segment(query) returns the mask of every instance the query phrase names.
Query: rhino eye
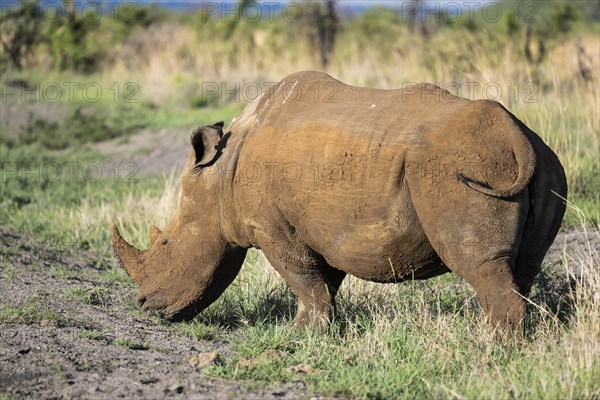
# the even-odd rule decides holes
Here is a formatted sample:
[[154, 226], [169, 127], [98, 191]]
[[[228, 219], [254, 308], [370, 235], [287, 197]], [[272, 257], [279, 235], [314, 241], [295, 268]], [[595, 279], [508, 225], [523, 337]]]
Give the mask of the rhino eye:
[[169, 239], [164, 239], [162, 242], [163, 245], [167, 245], [169, 241], [167, 240]]

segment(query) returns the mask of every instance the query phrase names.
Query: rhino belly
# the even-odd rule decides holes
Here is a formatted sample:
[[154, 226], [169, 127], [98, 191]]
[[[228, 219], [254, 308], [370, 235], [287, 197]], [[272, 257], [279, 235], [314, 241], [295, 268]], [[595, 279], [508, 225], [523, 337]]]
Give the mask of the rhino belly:
[[350, 239], [339, 242], [339, 247], [333, 248], [331, 253], [323, 255], [330, 265], [347, 273], [362, 279], [376, 282], [391, 283], [414, 279], [423, 279], [438, 275], [449, 271], [444, 265], [429, 243], [423, 232], [404, 233], [385, 235], [373, 241], [359, 241]]
[[449, 271], [444, 265], [432, 247], [418, 219], [408, 195], [407, 191], [396, 195], [394, 200], [382, 201], [379, 207], [373, 208], [373, 213], [367, 212], [357, 217], [352, 213], [336, 215], [335, 211], [330, 212], [331, 218], [322, 217], [318, 222], [318, 237], [313, 236], [308, 242], [314, 248], [319, 248], [319, 253], [335, 268], [362, 279], [378, 282], [394, 282], [413, 279], [422, 279], [441, 274]]

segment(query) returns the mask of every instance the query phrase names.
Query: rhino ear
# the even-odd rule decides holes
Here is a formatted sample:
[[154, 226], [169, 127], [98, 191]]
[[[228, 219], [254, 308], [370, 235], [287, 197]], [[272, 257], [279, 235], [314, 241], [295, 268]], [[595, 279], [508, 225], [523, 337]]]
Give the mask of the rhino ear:
[[212, 162], [218, 154], [218, 146], [219, 142], [223, 136], [223, 130], [224, 122], [221, 121], [212, 125], [199, 127], [192, 134], [191, 139], [191, 143], [195, 153], [195, 167], [203, 166]]
[[160, 229], [153, 225], [151, 225], [149, 229], [149, 231], [150, 241], [151, 245], [155, 243], [158, 238], [162, 233], [162, 232]]

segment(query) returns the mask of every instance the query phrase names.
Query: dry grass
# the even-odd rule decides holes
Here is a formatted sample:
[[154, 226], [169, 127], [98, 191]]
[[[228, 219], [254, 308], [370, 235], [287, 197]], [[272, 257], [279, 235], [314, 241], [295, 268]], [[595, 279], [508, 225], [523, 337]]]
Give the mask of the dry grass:
[[[580, 38], [589, 58], [595, 82], [585, 82], [579, 75], [575, 37], [551, 46], [547, 61], [539, 65], [529, 65], [523, 56], [519, 41], [495, 33], [448, 29], [441, 33], [427, 38], [410, 34], [404, 26], [399, 26], [383, 39], [376, 35], [371, 38], [358, 28], [352, 27], [341, 31], [332, 62], [325, 71], [350, 84], [386, 88], [397, 88], [416, 82], [434, 82], [456, 94], [473, 99], [492, 98], [500, 101], [536, 132], [556, 151], [566, 170], [572, 199], [597, 221], [600, 216], [586, 201], [595, 198], [600, 187], [597, 161], [600, 157], [600, 98], [597, 83], [600, 78], [600, 36], [588, 34]], [[253, 82], [276, 82], [289, 73], [307, 69], [322, 69], [314, 49], [304, 40], [303, 25], [285, 27], [284, 35], [274, 25], [261, 27], [242, 25], [227, 42], [210, 30], [211, 26], [201, 26], [196, 30], [188, 25], [162, 25], [149, 32], [144, 31], [125, 44], [115, 64], [104, 70], [104, 80], [133, 80], [139, 83], [143, 95], [158, 104], [203, 95], [203, 83], [214, 83], [232, 91], [238, 82], [243, 92], [237, 97], [230, 95], [226, 100], [244, 103], [250, 100], [243, 93], [244, 85]], [[163, 32], [169, 32], [172, 39], [164, 40]], [[372, 46], [373, 40], [381, 45]]]
[[[545, 287], [536, 285], [530, 307], [530, 319], [525, 342], [499, 342], [480, 311], [471, 288], [454, 275], [447, 275], [426, 281], [393, 285], [374, 284], [350, 277], [345, 281], [339, 294], [340, 313], [331, 331], [324, 336], [308, 331], [289, 329], [296, 302], [282, 279], [259, 253], [252, 251], [239, 277], [218, 301], [190, 324], [188, 330], [202, 337], [208, 332], [230, 342], [234, 353], [223, 366], [213, 368], [209, 373], [232, 378], [274, 382], [302, 379], [314, 390], [331, 394], [336, 393], [363, 398], [391, 398], [399, 395], [428, 397], [481, 398], [597, 398], [600, 394], [600, 301], [599, 249], [592, 243], [600, 233], [583, 225], [579, 227], [586, 237], [574, 248], [565, 248], [558, 264], [545, 265], [542, 275], [567, 291], [567, 300], [558, 293], [540, 293]], [[163, 195], [151, 194], [94, 207], [85, 204], [71, 215], [73, 224], [84, 232], [117, 221], [124, 226], [127, 238], [143, 246], [147, 245], [147, 227], [151, 222], [163, 228], [173, 215], [178, 201], [178, 181], [172, 176], [167, 179]], [[320, 371], [317, 375], [298, 376], [286, 368], [298, 364], [307, 364]], [[567, 311], [557, 315], [552, 304], [560, 300], [570, 305]], [[255, 362], [269, 349], [277, 350], [278, 357]], [[249, 359], [254, 361], [241, 368], [236, 362]], [[574, 210], [585, 219], [584, 211]]]
[[96, 203], [93, 198], [84, 199], [79, 207], [72, 209], [64, 216], [72, 230], [71, 234], [77, 239], [96, 237], [105, 238], [111, 225], [116, 224], [122, 229], [126, 226], [127, 238], [131, 243], [143, 248], [148, 248], [150, 244], [148, 230], [150, 224], [155, 225], [162, 229], [166, 227], [174, 215], [179, 201], [180, 191], [179, 173], [174, 172], [164, 178], [164, 189], [158, 197], [155, 189], [149, 189], [142, 194], [126, 193], [115, 201], [111, 201]]
[[[400, 396], [474, 398], [596, 398], [600, 393], [600, 306], [598, 271], [599, 255], [587, 240], [570, 254], [562, 256], [561, 266], [545, 266], [560, 271], [555, 277], [564, 285], [574, 281], [569, 297], [572, 301], [569, 313], [559, 318], [545, 302], [530, 304], [530, 321], [525, 342], [498, 342], [475, 302], [472, 290], [456, 278], [445, 276], [424, 282], [393, 285], [374, 284], [351, 278], [345, 282], [339, 295], [340, 314], [330, 333], [324, 337], [310, 332], [296, 332], [285, 327], [294, 305], [282, 292], [278, 309], [271, 310], [279, 321], [274, 326], [271, 318], [253, 320], [254, 310], [263, 305], [264, 298], [280, 293], [281, 281], [264, 261], [246, 265], [238, 279], [221, 300], [205, 312], [197, 324], [207, 327], [231, 324], [236, 328], [224, 334], [236, 351], [236, 358], [212, 372], [227, 377], [269, 381], [304, 380], [312, 387], [325, 393], [336, 393], [361, 398], [396, 398]], [[241, 369], [236, 361], [259, 357], [269, 349], [280, 351], [281, 358]], [[321, 371], [319, 375], [299, 378], [288, 373], [287, 366], [305, 363]]]

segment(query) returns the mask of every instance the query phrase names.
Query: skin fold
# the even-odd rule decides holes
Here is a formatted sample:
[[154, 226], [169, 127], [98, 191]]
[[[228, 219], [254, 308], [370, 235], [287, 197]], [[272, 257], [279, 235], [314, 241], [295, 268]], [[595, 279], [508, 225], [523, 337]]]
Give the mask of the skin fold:
[[283, 79], [246, 108], [225, 130], [222, 123], [201, 127], [192, 133], [192, 149], [182, 175], [182, 197], [176, 216], [164, 231], [151, 227], [151, 248], [142, 252], [126, 243], [113, 226], [113, 244], [117, 257], [140, 288], [138, 303], [141, 308], [159, 310], [168, 320], [190, 319], [217, 299], [238, 274], [248, 248], [258, 247], [299, 298], [295, 324], [327, 326], [335, 310], [335, 295], [347, 273], [374, 282], [391, 283], [432, 277], [452, 270], [474, 287], [492, 324], [519, 329], [525, 316], [525, 300], [543, 259], [557, 233], [565, 211], [566, 179], [558, 158], [539, 137], [497, 102], [485, 100], [475, 101], [459, 98], [431, 84], [417, 84], [397, 91], [352, 87], [319, 72], [299, 72]]

